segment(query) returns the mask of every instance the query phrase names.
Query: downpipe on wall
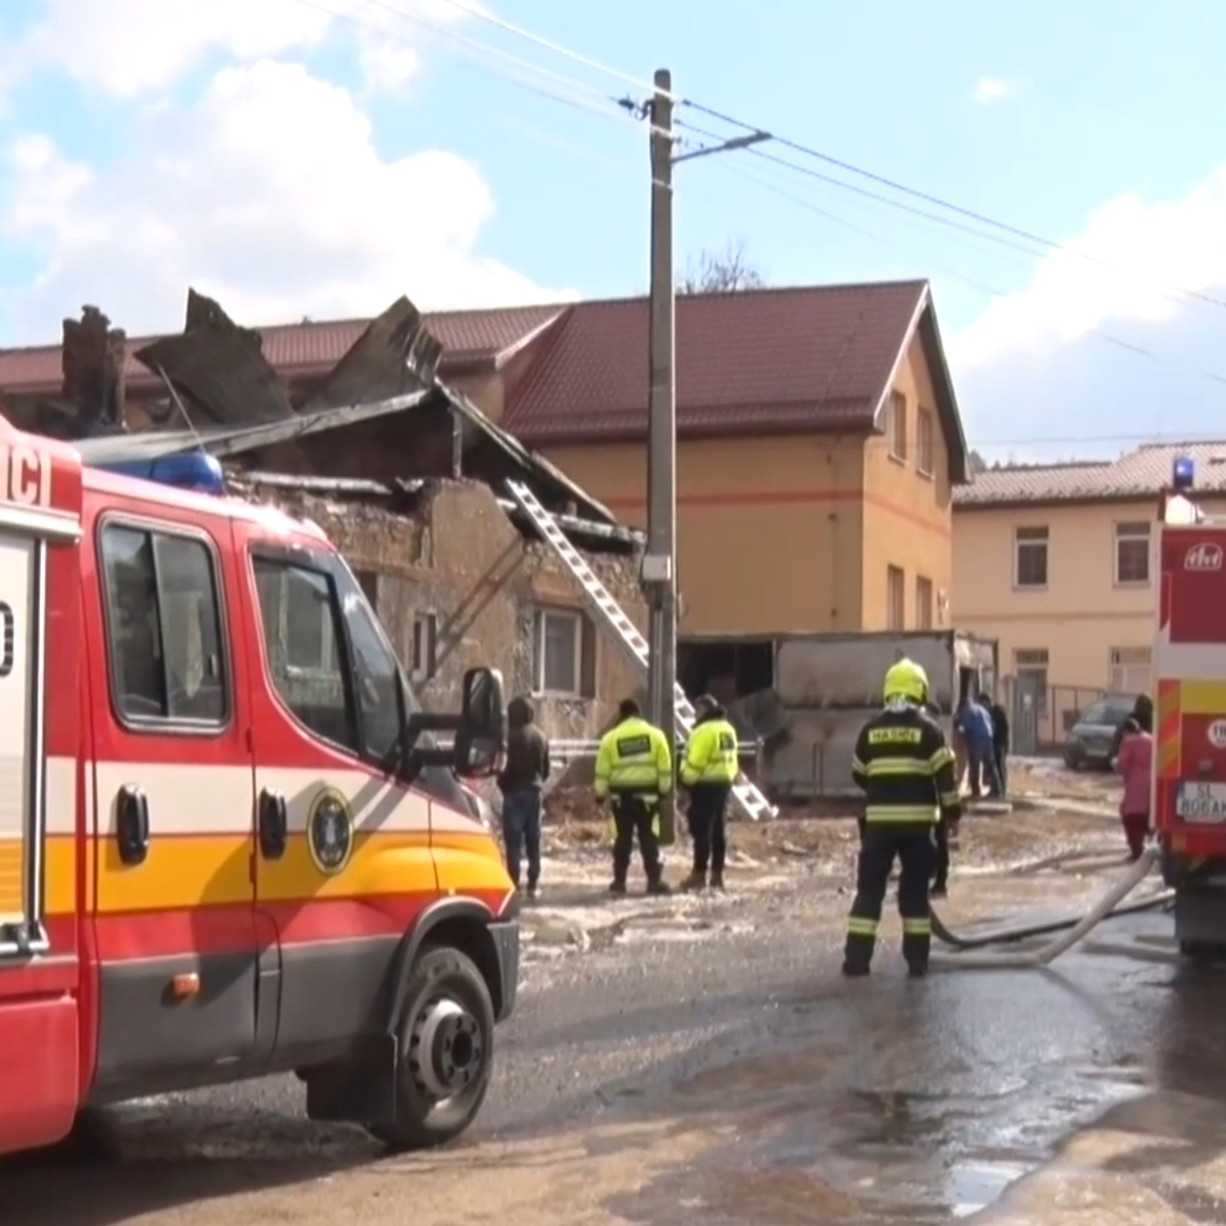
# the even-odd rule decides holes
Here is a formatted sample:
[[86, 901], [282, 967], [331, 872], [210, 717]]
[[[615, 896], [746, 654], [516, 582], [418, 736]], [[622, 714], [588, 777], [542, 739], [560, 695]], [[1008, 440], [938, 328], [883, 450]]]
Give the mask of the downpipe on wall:
[[1067, 929], [1060, 937], [1038, 950], [1026, 953], [969, 953], [936, 956], [932, 960], [932, 970], [979, 969], [1039, 969], [1046, 966], [1081, 940], [1100, 923], [1110, 917], [1146, 910], [1169, 902], [1174, 896], [1174, 890], [1165, 890], [1124, 905], [1124, 900], [1148, 875], [1160, 858], [1159, 849], [1151, 847], [1107, 890], [1099, 901], [1082, 917], [1001, 929], [977, 938], [961, 938], [947, 929], [936, 914], [932, 913], [933, 933], [938, 939], [958, 949], [970, 950]]

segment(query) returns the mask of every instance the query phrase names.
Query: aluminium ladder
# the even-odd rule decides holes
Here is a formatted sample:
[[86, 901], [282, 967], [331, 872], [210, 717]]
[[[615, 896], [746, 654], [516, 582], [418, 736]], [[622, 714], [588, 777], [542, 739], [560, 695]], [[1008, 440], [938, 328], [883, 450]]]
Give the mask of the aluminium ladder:
[[[544, 539], [563, 561], [592, 606], [635, 662], [646, 671], [649, 667], [649, 646], [647, 641], [546, 509], [526, 484], [508, 478], [506, 487]], [[776, 816], [777, 811], [754, 783], [741, 772], [732, 788], [733, 799], [745, 816], [754, 821]], [[677, 726], [687, 737], [691, 734], [697, 715], [682, 687], [675, 683], [675, 706]]]

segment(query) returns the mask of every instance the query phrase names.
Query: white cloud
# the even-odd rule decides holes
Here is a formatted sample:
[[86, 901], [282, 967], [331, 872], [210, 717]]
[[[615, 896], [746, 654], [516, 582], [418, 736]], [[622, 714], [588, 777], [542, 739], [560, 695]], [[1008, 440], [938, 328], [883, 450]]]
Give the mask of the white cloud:
[[1124, 195], [1102, 205], [1091, 216], [1085, 230], [1043, 259], [1026, 288], [994, 301], [978, 319], [954, 338], [950, 349], [963, 369], [988, 364], [1014, 353], [1042, 353], [1070, 343], [1113, 321], [1167, 322], [1186, 299], [1179, 290], [1203, 291], [1226, 283], [1226, 165], [1181, 200], [1148, 203], [1135, 195]]
[[430, 149], [386, 161], [374, 146], [370, 122], [347, 89], [315, 78], [302, 66], [266, 60], [220, 70], [191, 108], [157, 107], [145, 115], [134, 133], [130, 159], [96, 172], [65, 159], [47, 137], [28, 134], [8, 149], [8, 190], [0, 214], [0, 224], [38, 254], [42, 268], [32, 288], [7, 295], [13, 339], [36, 340], [55, 335], [59, 319], [84, 302], [96, 302], [131, 333], [177, 325], [189, 283], [219, 298], [236, 318], [250, 323], [375, 312], [404, 292], [425, 308], [555, 299], [568, 293], [541, 288], [521, 273], [479, 252], [479, 238], [495, 207], [488, 187], [475, 165], [451, 153]]
[[975, 84], [974, 95], [975, 101], [984, 105], [991, 105], [1008, 100], [1016, 96], [1020, 91], [1020, 87], [1017, 82], [998, 77], [981, 76]]

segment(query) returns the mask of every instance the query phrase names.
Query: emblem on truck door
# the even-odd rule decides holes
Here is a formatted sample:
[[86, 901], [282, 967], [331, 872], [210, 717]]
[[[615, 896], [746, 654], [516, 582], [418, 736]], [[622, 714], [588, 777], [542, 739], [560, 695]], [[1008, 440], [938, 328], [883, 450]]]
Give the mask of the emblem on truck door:
[[308, 842], [312, 858], [320, 871], [327, 875], [336, 875], [345, 868], [352, 852], [354, 839], [352, 816], [348, 803], [341, 794], [331, 789], [324, 789], [313, 802], [308, 822]]
[[1219, 719], [1212, 722], [1208, 728], [1207, 737], [1212, 747], [1219, 750], [1226, 749], [1226, 720]]
[[1185, 569], [1192, 571], [1217, 571], [1222, 569], [1223, 559], [1223, 551], [1221, 546], [1206, 542], [1201, 542], [1189, 549], [1185, 556]]

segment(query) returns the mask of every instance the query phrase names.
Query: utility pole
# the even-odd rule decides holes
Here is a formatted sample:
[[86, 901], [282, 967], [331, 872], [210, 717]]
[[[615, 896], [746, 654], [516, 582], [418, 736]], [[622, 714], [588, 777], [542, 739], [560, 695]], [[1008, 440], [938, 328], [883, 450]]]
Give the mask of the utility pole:
[[[649, 605], [649, 715], [676, 752], [676, 632], [677, 628], [676, 503], [675, 289], [673, 271], [672, 166], [690, 159], [742, 148], [771, 138], [762, 130], [678, 155], [674, 153], [673, 124], [674, 97], [670, 71], [661, 68], [654, 73], [654, 96], [640, 107], [628, 98], [621, 105], [649, 121], [651, 177], [651, 270], [649, 360], [650, 372], [647, 475], [648, 493], [647, 547], [642, 566], [642, 579]], [[661, 843], [672, 844], [675, 836], [673, 795], [661, 807]]]
[[[671, 750], [676, 746], [675, 696], [676, 652], [675, 486], [676, 440], [674, 350], [675, 316], [672, 228], [672, 103], [670, 71], [662, 68], [654, 73], [655, 94], [649, 106], [651, 175], [651, 266], [649, 358], [650, 380], [648, 440], [648, 538], [642, 576], [649, 595], [649, 636], [650, 657], [648, 692], [650, 718], [662, 730]], [[661, 841], [668, 845], [674, 841], [674, 808], [671, 795], [661, 812]]]

